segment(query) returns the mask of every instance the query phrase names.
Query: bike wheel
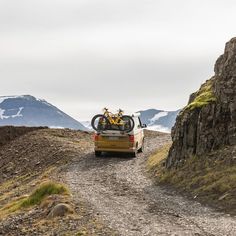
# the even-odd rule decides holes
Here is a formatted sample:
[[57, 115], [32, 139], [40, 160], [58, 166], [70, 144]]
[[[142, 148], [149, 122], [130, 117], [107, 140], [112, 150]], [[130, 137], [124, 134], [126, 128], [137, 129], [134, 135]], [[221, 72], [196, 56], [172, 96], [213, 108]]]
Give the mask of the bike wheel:
[[134, 121], [132, 117], [127, 115], [125, 115], [121, 117], [121, 119], [124, 123], [124, 125], [119, 125], [119, 128], [121, 131], [130, 132], [134, 129], [134, 125], [135, 125]]
[[99, 131], [103, 131], [107, 129], [109, 122], [109, 121], [106, 116], [102, 115], [103, 114], [99, 114], [95, 116], [94, 116], [91, 122], [91, 125], [93, 129], [99, 132]]

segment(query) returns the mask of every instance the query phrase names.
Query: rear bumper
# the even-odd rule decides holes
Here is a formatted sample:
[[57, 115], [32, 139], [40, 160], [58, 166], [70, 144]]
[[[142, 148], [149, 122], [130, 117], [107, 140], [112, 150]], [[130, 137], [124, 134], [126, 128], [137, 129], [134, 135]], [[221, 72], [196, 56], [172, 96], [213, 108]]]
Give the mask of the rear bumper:
[[97, 148], [93, 149], [96, 151], [105, 152], [114, 152], [129, 153], [134, 153], [136, 150], [136, 148], [134, 147], [127, 149], [111, 148], [113, 149], [109, 148]]

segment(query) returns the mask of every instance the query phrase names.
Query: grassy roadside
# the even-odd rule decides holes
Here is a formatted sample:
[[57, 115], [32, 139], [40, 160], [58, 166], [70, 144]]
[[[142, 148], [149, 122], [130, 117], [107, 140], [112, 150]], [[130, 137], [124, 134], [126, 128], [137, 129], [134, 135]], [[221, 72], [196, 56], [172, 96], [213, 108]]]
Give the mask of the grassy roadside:
[[48, 196], [53, 195], [68, 195], [68, 190], [64, 185], [50, 181], [48, 181], [41, 184], [28, 196], [22, 195], [24, 196], [19, 197], [16, 199], [11, 201], [0, 209], [0, 218], [8, 216], [10, 214], [20, 210], [28, 208], [33, 207], [42, 203]]
[[236, 213], [236, 160], [232, 157], [233, 147], [227, 147], [223, 149], [205, 156], [199, 157], [194, 156], [185, 161], [182, 167], [167, 169], [164, 167], [165, 159], [167, 156], [170, 144], [168, 144], [159, 149], [156, 153], [149, 158], [147, 165], [148, 170], [159, 184], [168, 184], [180, 191], [186, 193], [198, 201], [215, 207], [219, 209], [235, 215]]
[[[36, 233], [38, 235], [47, 235], [48, 232], [55, 232], [56, 235], [102, 235], [107, 236], [118, 235], [113, 230], [108, 227], [95, 215], [91, 214], [90, 206], [88, 206], [78, 194], [79, 202], [74, 202], [69, 190], [63, 182], [56, 176], [60, 173], [55, 169], [46, 171], [42, 176], [21, 176], [19, 178], [5, 182], [0, 185], [0, 190], [7, 187], [7, 191], [3, 192], [2, 200], [0, 200], [0, 235], [16, 235], [20, 234], [25, 235], [31, 235]], [[53, 217], [49, 217], [49, 214], [57, 204], [66, 204], [72, 211], [63, 216]], [[20, 182], [19, 186], [15, 188], [15, 184], [16, 180]], [[13, 228], [9, 228], [8, 225], [16, 225], [17, 227]], [[13, 193], [20, 193], [19, 196], [15, 194]]]
[[43, 179], [45, 180], [40, 180], [41, 182], [38, 187], [34, 189], [35, 190], [29, 194], [31, 195], [28, 195], [24, 194], [18, 197], [14, 198], [15, 197], [12, 198], [7, 195], [4, 197], [9, 198], [7, 203], [3, 204], [0, 208], [0, 219], [16, 213], [19, 211], [24, 210], [31, 210], [28, 208], [32, 208], [36, 206], [41, 204], [46, 198], [52, 195], [58, 195], [65, 196], [65, 197], [69, 196], [69, 192], [67, 188], [63, 185], [50, 180], [47, 180]]

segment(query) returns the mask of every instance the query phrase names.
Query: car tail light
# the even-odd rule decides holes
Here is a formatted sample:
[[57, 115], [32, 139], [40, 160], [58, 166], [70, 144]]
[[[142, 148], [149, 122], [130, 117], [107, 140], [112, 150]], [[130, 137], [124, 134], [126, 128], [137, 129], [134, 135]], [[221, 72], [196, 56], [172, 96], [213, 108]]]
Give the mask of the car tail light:
[[129, 141], [133, 143], [134, 141], [134, 135], [129, 135]]
[[99, 134], [94, 134], [94, 141], [98, 141], [99, 137]]

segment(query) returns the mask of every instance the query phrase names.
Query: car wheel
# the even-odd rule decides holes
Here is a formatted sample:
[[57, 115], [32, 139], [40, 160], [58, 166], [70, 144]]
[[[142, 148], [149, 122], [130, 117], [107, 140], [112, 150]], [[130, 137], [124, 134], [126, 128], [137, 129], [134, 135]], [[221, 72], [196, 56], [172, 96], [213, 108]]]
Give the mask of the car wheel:
[[135, 157], [133, 158], [137, 157], [138, 151], [137, 153], [137, 149], [136, 151], [132, 153], [132, 157]]
[[143, 153], [145, 149], [145, 146], [144, 141], [143, 139], [142, 145], [140, 149], [137, 151]]
[[100, 157], [102, 153], [101, 151], [95, 151], [95, 155], [96, 157]]

